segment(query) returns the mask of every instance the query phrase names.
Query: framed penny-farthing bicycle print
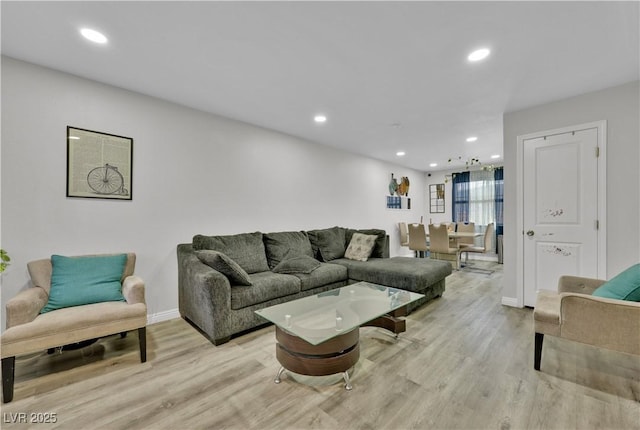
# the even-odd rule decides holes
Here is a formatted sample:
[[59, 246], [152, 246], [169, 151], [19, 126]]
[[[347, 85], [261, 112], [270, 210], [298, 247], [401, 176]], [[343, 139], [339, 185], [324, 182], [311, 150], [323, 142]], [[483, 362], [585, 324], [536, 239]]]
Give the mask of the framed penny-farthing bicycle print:
[[75, 197], [109, 199], [132, 200], [132, 173], [133, 139], [131, 138], [67, 126], [67, 197]]

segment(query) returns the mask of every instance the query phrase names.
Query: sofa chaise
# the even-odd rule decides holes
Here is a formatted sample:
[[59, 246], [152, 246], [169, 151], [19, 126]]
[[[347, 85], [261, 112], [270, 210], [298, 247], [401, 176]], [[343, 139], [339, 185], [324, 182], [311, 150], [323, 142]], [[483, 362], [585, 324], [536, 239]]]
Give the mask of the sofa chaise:
[[389, 257], [388, 237], [384, 230], [357, 230], [338, 227], [317, 230], [264, 233], [259, 232], [220, 236], [195, 235], [191, 243], [178, 244], [177, 249], [179, 293], [179, 310], [182, 317], [193, 325], [216, 345], [225, 343], [233, 336], [265, 324], [264, 320], [255, 314], [255, 310], [337, 288], [356, 282], [365, 281], [424, 294], [424, 298], [412, 304], [410, 311], [432, 299], [441, 296], [445, 289], [445, 279], [453, 270], [448, 262], [408, 257]]

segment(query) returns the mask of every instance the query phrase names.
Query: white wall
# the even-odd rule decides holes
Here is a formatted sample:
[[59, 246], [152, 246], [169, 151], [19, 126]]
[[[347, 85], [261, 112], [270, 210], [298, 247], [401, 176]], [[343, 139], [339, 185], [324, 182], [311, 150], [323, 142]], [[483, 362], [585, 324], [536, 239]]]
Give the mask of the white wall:
[[516, 162], [516, 150], [517, 136], [547, 130], [602, 120], [607, 121], [607, 247], [607, 278], [614, 276], [629, 266], [640, 261], [640, 186], [639, 162], [640, 158], [640, 85], [638, 81], [519, 111], [505, 114], [503, 123], [504, 131], [505, 178], [504, 286], [503, 291], [504, 302], [512, 302], [516, 299], [518, 289], [522, 289], [522, 281], [516, 277], [516, 235], [523, 233], [516, 231], [517, 218], [516, 207], [517, 203], [516, 182], [517, 175]]
[[[190, 241], [194, 234], [230, 234], [242, 232], [313, 229], [338, 225], [357, 228], [382, 228], [391, 234], [391, 255], [402, 254], [396, 222], [419, 219], [423, 208], [424, 173], [304, 141], [294, 137], [198, 111], [157, 99], [2, 57], [2, 128], [1, 169], [2, 199], [1, 228], [2, 246], [12, 256], [12, 264], [2, 276], [2, 311], [7, 300], [29, 284], [26, 262], [56, 253], [64, 255], [128, 251], [136, 252], [138, 257], [136, 272], [146, 281], [148, 306], [150, 315], [174, 315], [177, 307], [177, 277], [176, 244]], [[134, 138], [132, 201], [66, 198], [66, 125]], [[411, 181], [412, 210], [386, 210], [386, 196], [391, 172], [397, 177], [408, 176]]]

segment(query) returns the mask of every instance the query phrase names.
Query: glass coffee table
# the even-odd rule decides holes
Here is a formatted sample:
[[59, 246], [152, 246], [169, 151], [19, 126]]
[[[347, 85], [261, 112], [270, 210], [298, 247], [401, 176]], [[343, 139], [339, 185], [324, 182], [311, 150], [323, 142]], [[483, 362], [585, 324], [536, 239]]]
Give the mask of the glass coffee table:
[[364, 326], [374, 326], [386, 329], [397, 335], [406, 330], [406, 322], [402, 317], [407, 315], [407, 305], [425, 296], [424, 295], [398, 289], [365, 282], [350, 285], [255, 311], [258, 315], [275, 324], [276, 336], [276, 357], [281, 365], [274, 382], [279, 384], [282, 373], [286, 370], [299, 374], [313, 376], [321, 376], [342, 373], [347, 391], [352, 389], [348, 372], [359, 360], [359, 327]]

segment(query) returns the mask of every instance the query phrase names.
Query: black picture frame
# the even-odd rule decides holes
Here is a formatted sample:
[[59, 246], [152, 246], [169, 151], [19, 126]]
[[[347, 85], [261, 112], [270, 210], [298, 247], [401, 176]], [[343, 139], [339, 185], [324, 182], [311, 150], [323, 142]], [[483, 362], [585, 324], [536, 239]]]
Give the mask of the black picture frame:
[[67, 176], [66, 197], [126, 200], [132, 200], [133, 138], [95, 131], [71, 126], [67, 126]]
[[430, 213], [445, 213], [445, 183], [441, 184], [432, 184], [429, 186], [430, 202]]

